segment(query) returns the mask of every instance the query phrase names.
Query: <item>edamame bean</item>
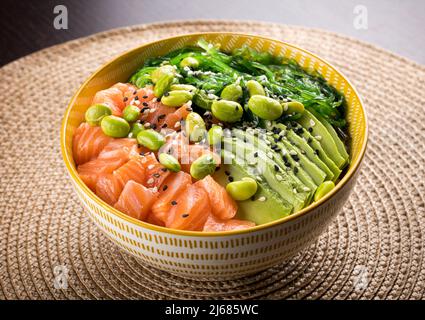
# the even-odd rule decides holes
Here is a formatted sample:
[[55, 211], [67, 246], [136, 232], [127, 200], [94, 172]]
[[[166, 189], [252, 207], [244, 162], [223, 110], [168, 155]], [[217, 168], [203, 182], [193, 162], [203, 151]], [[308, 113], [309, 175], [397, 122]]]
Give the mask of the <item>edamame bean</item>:
[[145, 128], [143, 124], [136, 122], [131, 125], [131, 130], [129, 136], [130, 138], [134, 138], [136, 139], [139, 132], [145, 130]]
[[207, 110], [211, 110], [211, 107], [214, 100], [213, 99], [209, 99], [207, 94], [203, 91], [202, 90], [198, 90], [195, 94], [193, 98], [193, 103], [202, 108]]
[[283, 109], [280, 103], [276, 100], [265, 96], [259, 95], [253, 95], [248, 102], [248, 107], [254, 114], [263, 119], [268, 120], [274, 120], [278, 118], [282, 115]]
[[140, 109], [137, 107], [133, 105], [129, 105], [123, 109], [123, 118], [128, 122], [134, 122], [138, 120], [140, 116]]
[[163, 96], [164, 93], [168, 91], [170, 87], [174, 80], [174, 75], [169, 73], [165, 73], [159, 78], [154, 88], [154, 95], [159, 98]]
[[186, 57], [180, 61], [180, 67], [184, 68], [185, 67], [189, 67], [193, 69], [195, 69], [199, 67], [199, 62], [196, 58], [192, 57], [188, 56], [190, 57]]
[[147, 129], [149, 130], [144, 130], [139, 132], [137, 136], [137, 140], [139, 144], [146, 147], [150, 150], [155, 151], [159, 149], [165, 142], [165, 139], [163, 135], [152, 129]]
[[170, 86], [170, 90], [182, 90], [191, 92], [193, 95], [197, 90], [197, 88], [195, 86], [187, 84], [173, 84]]
[[208, 141], [210, 145], [216, 145], [221, 143], [223, 135], [223, 131], [222, 127], [217, 125], [213, 125], [208, 132]]
[[128, 134], [130, 130], [130, 126], [128, 122], [122, 118], [116, 116], [110, 115], [109, 116], [105, 116], [101, 121], [101, 127], [103, 132], [107, 135], [115, 138], [119, 138], [126, 137]]
[[166, 153], [162, 153], [160, 154], [159, 155], [159, 161], [163, 166], [169, 170], [174, 172], [178, 172], [181, 170], [181, 166], [177, 159], [171, 155], [170, 155]]
[[214, 116], [218, 119], [225, 122], [236, 122], [240, 120], [243, 114], [243, 108], [238, 102], [226, 100], [215, 100], [212, 104], [211, 109]]
[[286, 102], [282, 104], [283, 110], [286, 113], [303, 113], [305, 109], [303, 104], [301, 102], [295, 101], [289, 101], [291, 102]]
[[326, 181], [319, 185], [315, 192], [314, 197], [314, 201], [317, 201], [322, 198], [334, 188], [335, 186], [334, 182], [330, 181]]
[[230, 84], [223, 89], [220, 96], [221, 96], [221, 98], [226, 100], [235, 101], [237, 102], [242, 96], [243, 92], [242, 93], [242, 88], [240, 85], [236, 84]]
[[162, 104], [167, 105], [165, 106], [176, 107], [181, 106], [185, 103], [191, 100], [193, 95], [188, 91], [182, 90], [173, 90], [175, 91], [170, 91], [166, 94], [162, 96], [161, 100]]
[[230, 183], [226, 185], [226, 190], [234, 200], [239, 201], [243, 201], [248, 199], [252, 197], [257, 191], [257, 182], [253, 179], [249, 177], [244, 177], [239, 181], [235, 181]]
[[91, 126], [99, 126], [101, 122], [101, 121], [104, 117], [112, 114], [112, 112], [111, 108], [105, 105], [99, 104], [95, 105], [93, 105], [87, 109], [86, 113], [85, 114], [85, 119], [87, 123]]
[[248, 90], [250, 96], [259, 95], [265, 96], [265, 92], [263, 87], [258, 81], [254, 80], [250, 80], [246, 82], [246, 86]]
[[190, 112], [187, 116], [185, 120], [185, 128], [186, 132], [189, 137], [190, 140], [194, 142], [198, 142], [202, 140], [206, 134], [206, 128], [205, 123], [203, 119], [199, 114], [195, 112]]
[[190, 169], [190, 173], [192, 177], [198, 180], [202, 179], [208, 175], [209, 175], [215, 172], [216, 164], [215, 160], [214, 159], [211, 155], [207, 154], [205, 154], [200, 157], [194, 161], [191, 165]]
[[170, 65], [163, 65], [165, 66], [161, 66], [154, 70], [151, 75], [151, 79], [154, 84], [158, 82], [161, 77], [165, 74], [170, 74], [174, 76], [176, 71], [174, 67]]

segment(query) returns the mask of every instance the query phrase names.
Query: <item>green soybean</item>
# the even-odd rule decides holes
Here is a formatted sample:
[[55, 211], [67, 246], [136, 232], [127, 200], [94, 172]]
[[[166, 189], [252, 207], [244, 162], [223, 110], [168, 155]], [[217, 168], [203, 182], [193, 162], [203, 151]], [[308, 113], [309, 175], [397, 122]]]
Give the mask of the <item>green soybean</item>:
[[330, 181], [326, 181], [319, 185], [315, 192], [314, 197], [314, 201], [317, 201], [322, 198], [334, 188], [335, 186], [334, 182]]
[[217, 125], [213, 125], [208, 132], [208, 141], [210, 145], [216, 145], [221, 143], [223, 135], [223, 131], [222, 127]]
[[227, 183], [226, 190], [234, 200], [238, 201], [242, 201], [247, 200], [253, 196], [257, 191], [258, 185], [257, 187], [257, 183], [254, 179], [247, 177], [245, 177], [238, 181], [237, 181], [232, 182], [228, 184]]
[[265, 92], [263, 87], [258, 81], [252, 80], [250, 80], [246, 82], [246, 86], [248, 90], [250, 96], [259, 95], [265, 96]]
[[167, 73], [166, 73], [162, 75], [157, 82], [154, 88], [154, 92], [155, 96], [159, 98], [163, 96], [164, 93], [168, 91], [175, 78], [173, 74]]
[[280, 103], [276, 100], [265, 96], [259, 95], [253, 95], [248, 102], [248, 108], [256, 115], [262, 119], [269, 120], [274, 120], [278, 118], [282, 115], [283, 109]]
[[126, 137], [128, 134], [130, 130], [130, 126], [128, 122], [122, 118], [116, 116], [110, 115], [109, 116], [105, 116], [101, 121], [101, 128], [103, 132], [107, 135], [115, 138], [119, 138]]
[[225, 122], [236, 122], [240, 120], [243, 114], [243, 108], [238, 102], [226, 100], [215, 100], [212, 104], [211, 109], [214, 116], [218, 119]]
[[133, 138], [137, 138], [138, 133], [141, 131], [145, 130], [145, 128], [143, 124], [136, 122], [131, 125], [131, 130], [129, 136], [129, 137]]
[[160, 154], [159, 155], [159, 161], [163, 166], [169, 170], [174, 172], [178, 172], [181, 170], [181, 166], [177, 159], [171, 155], [170, 155], [166, 153], [162, 153]]
[[200, 90], [198, 90], [195, 94], [193, 98], [193, 103], [202, 108], [206, 110], [211, 110], [212, 102], [213, 104], [214, 99], [212, 99], [208, 98], [208, 96], [204, 91]]
[[197, 88], [195, 86], [187, 84], [173, 84], [170, 86], [170, 90], [182, 90], [191, 92], [193, 95], [197, 90]]
[[123, 109], [123, 118], [128, 122], [134, 122], [138, 120], [140, 116], [140, 109], [137, 107], [133, 105], [129, 105]]
[[194, 142], [198, 142], [202, 140], [206, 134], [206, 128], [205, 123], [203, 119], [199, 114], [195, 112], [190, 112], [187, 116], [185, 120], [185, 128], [186, 132], [189, 137], [190, 140]]
[[165, 139], [163, 135], [152, 129], [147, 129], [149, 130], [144, 130], [139, 132], [137, 136], [137, 140], [140, 145], [144, 146], [150, 150], [155, 151], [159, 149], [165, 142]]
[[237, 102], [242, 96], [243, 93], [242, 88], [240, 85], [236, 84], [230, 84], [223, 89], [220, 96], [221, 96], [221, 98], [226, 100], [235, 101]]
[[92, 106], [88, 108], [85, 114], [85, 119], [87, 123], [91, 126], [99, 126], [101, 122], [101, 121], [104, 117], [112, 114], [112, 112], [111, 108], [105, 105], [99, 104]]
[[200, 157], [194, 161], [191, 165], [190, 169], [190, 173], [192, 177], [198, 180], [202, 179], [208, 175], [209, 175], [215, 172], [216, 164], [215, 160], [214, 159], [211, 155], [207, 154], [205, 154]]
[[157, 83], [161, 77], [165, 74], [170, 74], [174, 76], [176, 72], [175, 68], [173, 66], [169, 65], [166, 65], [159, 67], [152, 72], [151, 77], [153, 83]]
[[303, 113], [305, 109], [303, 104], [301, 102], [295, 101], [289, 101], [291, 102], [286, 102], [282, 104], [283, 110], [286, 113]]
[[180, 67], [184, 68], [185, 67], [189, 67], [193, 69], [195, 69], [199, 67], [199, 62], [196, 58], [192, 57], [188, 56], [190, 57], [186, 57], [180, 61]]
[[193, 95], [188, 91], [182, 90], [173, 90], [175, 91], [170, 91], [162, 96], [161, 100], [162, 104], [167, 105], [165, 106], [176, 107], [181, 106], [185, 103], [191, 100]]

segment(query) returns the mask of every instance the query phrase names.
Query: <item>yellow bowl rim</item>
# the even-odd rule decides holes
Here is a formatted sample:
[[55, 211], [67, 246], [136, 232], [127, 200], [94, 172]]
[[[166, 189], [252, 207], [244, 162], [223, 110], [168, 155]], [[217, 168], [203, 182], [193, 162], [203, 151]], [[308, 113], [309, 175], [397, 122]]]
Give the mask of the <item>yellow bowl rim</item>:
[[[246, 33], [230, 32], [201, 32], [199, 33], [190, 33], [164, 38], [146, 43], [142, 45], [124, 52], [116, 56], [101, 66], [87, 78], [70, 100], [64, 115], [62, 122], [60, 136], [60, 143], [62, 156], [71, 179], [98, 205], [107, 211], [132, 224], [157, 232], [161, 232], [183, 236], [202, 237], [217, 237], [244, 234], [262, 230], [276, 226], [293, 220], [304, 215], [325, 204], [328, 200], [339, 192], [344, 186], [355, 174], [358, 170], [364, 157], [368, 142], [368, 122], [362, 99], [353, 85], [337, 68], [322, 58], [311, 52], [296, 45], [270, 37]], [[364, 137], [359, 156], [356, 161], [338, 183], [333, 190], [318, 201], [313, 203], [299, 211], [290, 215], [271, 222], [246, 229], [230, 231], [210, 232], [181, 230], [168, 228], [151, 224], [128, 216], [106, 203], [102, 200], [86, 186], [79, 176], [75, 168], [72, 164], [66, 150], [65, 141], [67, 122], [70, 113], [75, 101], [85, 86], [102, 70], [119, 58], [132, 52], [156, 43], [184, 37], [193, 36], [200, 37], [208, 35], [219, 35], [221, 34], [254, 37], [269, 41], [277, 42], [284, 46], [291, 47], [312, 56], [330, 67], [351, 86], [354, 94], [359, 101], [364, 117], [365, 128]]]

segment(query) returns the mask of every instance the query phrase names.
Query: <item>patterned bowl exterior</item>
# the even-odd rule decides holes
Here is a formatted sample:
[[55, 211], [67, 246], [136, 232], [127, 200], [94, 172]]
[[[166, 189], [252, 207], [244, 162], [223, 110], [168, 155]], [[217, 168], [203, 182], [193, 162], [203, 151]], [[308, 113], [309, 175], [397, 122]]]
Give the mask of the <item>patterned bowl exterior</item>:
[[[75, 190], [91, 219], [118, 246], [154, 267], [179, 275], [194, 278], [227, 279], [240, 277], [266, 269], [290, 257], [315, 240], [328, 225], [341, 209], [354, 185], [366, 149], [367, 139], [367, 126], [365, 113], [360, 99], [356, 91], [346, 78], [332, 66], [312, 53], [287, 43], [258, 36], [232, 33], [205, 33], [178, 36], [146, 44], [123, 54], [101, 67], [83, 84], [71, 101], [64, 116], [61, 134], [61, 146], [63, 157]], [[214, 43], [221, 43], [222, 49], [229, 51], [245, 44], [258, 50], [295, 59], [300, 65], [309, 70], [315, 70], [322, 74], [324, 78], [345, 95], [348, 104], [347, 117], [351, 138], [351, 162], [349, 170], [333, 191], [317, 202], [291, 216], [263, 225], [246, 230], [227, 232], [209, 233], [182, 231], [155, 226], [129, 217], [103, 202], [84, 184], [78, 176], [72, 156], [72, 137], [75, 130], [84, 119], [84, 112], [88, 108], [95, 93], [116, 83], [126, 81], [132, 73], [138, 69], [147, 58], [161, 55], [184, 46], [196, 43], [201, 38]]]

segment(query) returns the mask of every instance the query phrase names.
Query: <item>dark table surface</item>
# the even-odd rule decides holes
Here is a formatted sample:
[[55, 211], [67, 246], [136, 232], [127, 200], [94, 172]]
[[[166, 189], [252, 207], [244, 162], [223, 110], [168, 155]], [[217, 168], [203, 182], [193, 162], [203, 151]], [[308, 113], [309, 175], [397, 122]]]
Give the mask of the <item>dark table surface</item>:
[[[358, 0], [296, 0], [261, 0], [261, 5], [258, 5], [258, 0], [134, 0], [91, 0], [87, 1], [69, 0], [2, 0], [0, 15], [0, 66], [27, 54], [49, 46], [117, 27], [146, 23], [173, 20], [198, 19], [226, 19], [259, 20], [316, 27], [346, 34], [378, 45], [417, 61], [425, 65], [425, 0], [365, 0], [361, 1], [368, 14], [368, 25], [366, 29], [355, 28], [356, 6], [360, 6]], [[58, 5], [65, 5], [68, 11], [68, 30], [55, 30], [53, 21], [56, 16], [52, 10]]]

